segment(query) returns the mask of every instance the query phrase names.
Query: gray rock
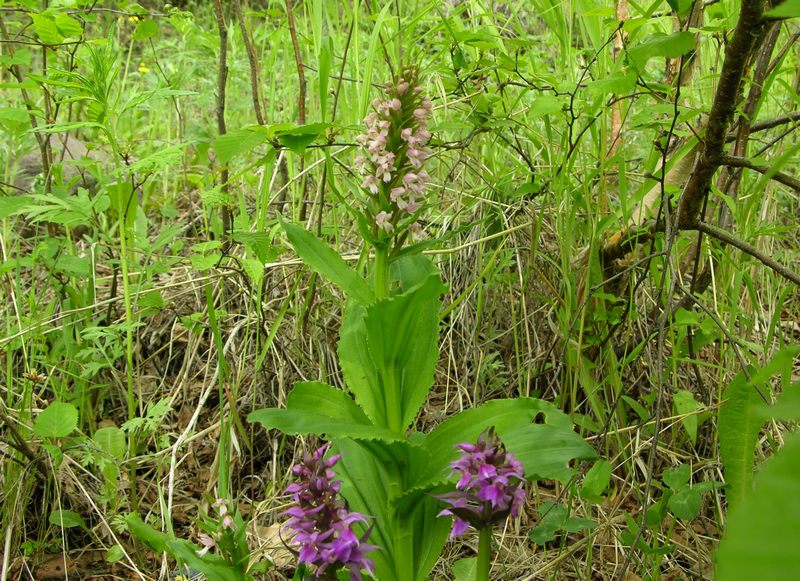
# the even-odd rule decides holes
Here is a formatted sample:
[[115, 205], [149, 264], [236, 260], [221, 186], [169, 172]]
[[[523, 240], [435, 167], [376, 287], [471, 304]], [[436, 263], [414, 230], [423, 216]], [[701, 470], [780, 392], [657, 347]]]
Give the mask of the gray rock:
[[[108, 155], [104, 152], [90, 149], [80, 140], [72, 136], [60, 134], [51, 134], [49, 138], [52, 152], [53, 164], [61, 164], [62, 168], [61, 173], [63, 184], [70, 184], [70, 189], [73, 193], [79, 187], [84, 187], [92, 191], [97, 184], [96, 180], [86, 168], [92, 162], [103, 162], [108, 160]], [[43, 167], [41, 154], [38, 147], [17, 159], [17, 170], [13, 182], [17, 193], [30, 193], [38, 177], [43, 179]]]

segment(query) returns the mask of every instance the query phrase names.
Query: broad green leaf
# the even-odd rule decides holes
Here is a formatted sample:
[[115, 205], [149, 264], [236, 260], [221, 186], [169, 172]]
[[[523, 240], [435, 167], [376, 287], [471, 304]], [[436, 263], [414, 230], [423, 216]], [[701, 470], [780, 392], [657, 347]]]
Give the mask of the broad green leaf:
[[59, 32], [65, 37], [80, 37], [83, 33], [83, 27], [79, 21], [63, 13], [57, 13], [54, 19], [55, 24]]
[[214, 148], [218, 161], [223, 164], [227, 164], [232, 158], [245, 153], [265, 143], [271, 139], [272, 135], [266, 128], [248, 128], [227, 133], [218, 137], [214, 141]]
[[375, 425], [401, 432], [413, 421], [432, 384], [435, 364], [438, 357], [438, 322], [439, 296], [444, 289], [435, 271], [414, 288], [364, 308], [357, 303], [348, 305], [341, 330], [338, 352], [346, 383], [359, 405]]
[[774, 418], [785, 421], [789, 421], [800, 422], [800, 383], [797, 383], [792, 386], [784, 390], [774, 405], [768, 406], [762, 404], [759, 409], [759, 413], [763, 419]]
[[605, 460], [598, 460], [591, 468], [584, 477], [580, 492], [581, 498], [594, 502], [600, 502], [602, 499], [602, 495], [608, 488], [610, 483], [612, 472], [612, 468], [611, 463]]
[[365, 312], [365, 346], [376, 369], [378, 384], [370, 387], [382, 393], [385, 404], [386, 426], [393, 430], [403, 432], [411, 425], [424, 402], [432, 385], [438, 353], [440, 295], [446, 290], [437, 274], [433, 274], [417, 287], [406, 292], [370, 305]]
[[609, 94], [626, 94], [635, 87], [637, 76], [634, 71], [629, 71], [624, 73], [618, 71], [605, 78], [587, 83], [587, 91], [591, 94], [598, 94], [602, 95]]
[[254, 253], [260, 261], [262, 265], [275, 257], [276, 250], [272, 243], [273, 237], [273, 233], [257, 232], [249, 232], [238, 230], [233, 232], [232, 239], [245, 245], [250, 252]]
[[553, 95], [541, 95], [532, 100], [530, 107], [530, 113], [532, 117], [536, 117], [549, 115], [553, 113], [561, 111], [565, 101], [558, 97]]
[[538, 545], [542, 545], [555, 539], [557, 533], [561, 531], [574, 533], [584, 530], [591, 530], [597, 527], [597, 523], [589, 519], [578, 517], [572, 517], [568, 516], [568, 511], [565, 506], [548, 501], [542, 504], [539, 510], [541, 517], [540, 524], [530, 531], [529, 538]]
[[[475, 442], [482, 431], [493, 426], [508, 450], [514, 454], [523, 465], [527, 478], [568, 479], [572, 472], [567, 466], [568, 462], [575, 459], [594, 459], [596, 455], [593, 449], [574, 431], [568, 417], [551, 403], [532, 398], [491, 400], [476, 408], [466, 410], [446, 420], [424, 438], [423, 445], [430, 453], [432, 464], [425, 477], [435, 482], [448, 476], [450, 463], [458, 457], [459, 453], [455, 446], [462, 442]], [[542, 418], [544, 423], [531, 423], [538, 418]]]
[[800, 434], [793, 434], [786, 438], [783, 448], [772, 458], [767, 461], [756, 477], [754, 490], [739, 501], [730, 511], [727, 522], [727, 527], [717, 553], [716, 581], [786, 581], [797, 578], [800, 571], [800, 491]]
[[127, 448], [125, 433], [120, 429], [115, 427], [99, 428], [92, 437], [98, 448], [117, 460], [121, 460], [124, 458]]
[[245, 576], [240, 570], [233, 566], [228, 564], [223, 557], [214, 554], [208, 553], [201, 557], [197, 554], [201, 548], [184, 539], [168, 541], [167, 550], [175, 556], [178, 560], [183, 562], [204, 575], [206, 579], [217, 581], [245, 581]]
[[640, 70], [644, 67], [649, 59], [656, 57], [668, 57], [673, 58], [678, 57], [688, 52], [694, 48], [695, 41], [694, 34], [687, 32], [678, 32], [669, 35], [658, 33], [646, 38], [641, 42], [628, 49], [628, 58], [633, 67]]
[[719, 411], [717, 423], [721, 461], [723, 465], [725, 480], [729, 486], [728, 499], [731, 506], [737, 505], [751, 489], [755, 450], [758, 434], [763, 424], [763, 420], [758, 412], [760, 400], [754, 387], [749, 386], [744, 372], [740, 372], [731, 382], [723, 395], [723, 403]]
[[146, 40], [158, 34], [159, 29], [158, 24], [155, 20], [150, 19], [146, 19], [141, 21], [137, 24], [136, 28], [131, 37], [132, 40]]
[[73, 528], [78, 527], [88, 532], [88, 528], [83, 518], [77, 513], [70, 510], [58, 509], [51, 512], [48, 519], [50, 523], [58, 527], [67, 528]]
[[262, 262], [255, 258], [246, 258], [241, 260], [241, 267], [250, 279], [255, 289], [260, 289], [264, 276], [264, 266]]
[[755, 371], [750, 378], [748, 384], [752, 386], [768, 382], [774, 374], [781, 374], [781, 385], [785, 387], [788, 386], [793, 372], [794, 361], [800, 356], [800, 344], [792, 344], [781, 349], [773, 355], [767, 363], [761, 368]]
[[800, 0], [785, 0], [767, 12], [766, 15], [771, 18], [795, 18], [800, 17]]
[[68, 436], [76, 429], [78, 421], [78, 410], [73, 404], [62, 402], [53, 402], [39, 414], [34, 423], [33, 430], [36, 435], [47, 438], [60, 438]]
[[201, 272], [211, 269], [218, 265], [222, 255], [218, 253], [208, 254], [209, 255], [199, 254], [192, 254], [190, 257], [191, 263], [193, 268]]
[[404, 441], [403, 436], [394, 432], [368, 424], [347, 423], [320, 412], [301, 411], [286, 409], [261, 409], [250, 413], [247, 421], [260, 423], [268, 428], [277, 429], [286, 434], [295, 435], [315, 434], [334, 439], [348, 437], [359, 439], [377, 439], [385, 441]]
[[373, 425], [350, 397], [342, 391], [318, 382], [297, 383], [287, 399], [287, 409], [263, 409], [252, 412], [248, 415], [248, 421], [260, 423], [268, 428], [274, 428], [291, 435], [312, 434], [325, 435], [329, 438], [348, 438], [372, 440], [381, 440], [385, 442], [406, 442], [405, 436]]
[[662, 477], [664, 484], [674, 491], [684, 490], [689, 484], [692, 472], [691, 467], [687, 464], [682, 464], [676, 467], [664, 470]]
[[168, 543], [172, 539], [169, 535], [152, 527], [144, 522], [139, 515], [135, 513], [131, 513], [125, 519], [129, 531], [137, 538], [142, 541], [152, 549], [158, 553], [166, 551]]
[[31, 17], [34, 25], [34, 29], [42, 43], [50, 45], [60, 44], [64, 39], [62, 35], [59, 32], [54, 18], [48, 15], [40, 14], [32, 14]]
[[452, 567], [452, 571], [455, 581], [475, 581], [477, 569], [477, 557], [469, 557], [467, 558], [463, 558], [455, 562]]
[[124, 558], [125, 554], [123, 549], [120, 545], [116, 544], [109, 548], [106, 553], [105, 561], [109, 563], [114, 563], [118, 562]]
[[331, 125], [326, 123], [315, 123], [311, 124], [298, 126], [282, 131], [276, 131], [276, 136], [280, 144], [289, 149], [298, 155], [303, 155], [305, 149], [319, 137]]
[[33, 199], [31, 196], [25, 195], [16, 196], [0, 197], [0, 220], [7, 218], [9, 216], [22, 212], [26, 207], [30, 205]]
[[668, 503], [670, 511], [678, 518], [684, 520], [692, 520], [698, 516], [701, 508], [702, 500], [702, 491], [691, 488], [687, 488], [677, 492], [670, 496]]
[[546, 424], [530, 424], [502, 431], [498, 427], [498, 432], [506, 446], [524, 466], [526, 477], [530, 479], [552, 479], [565, 482], [574, 475], [574, 470], [567, 465], [571, 460], [594, 460], [597, 456], [594, 450], [574, 431]]
[[693, 394], [686, 390], [680, 390], [674, 394], [673, 399], [675, 410], [678, 415], [686, 415], [681, 421], [693, 444], [696, 444], [698, 424], [698, 416], [695, 412], [702, 409], [703, 405], [695, 400]]
[[[428, 495], [423, 495], [403, 510], [394, 510], [391, 500], [402, 488], [404, 472], [422, 451], [412, 446], [386, 445], [397, 449], [390, 451], [391, 458], [402, 460], [399, 464], [378, 460], [374, 450], [368, 447], [369, 443], [346, 439], [337, 442], [338, 450], [342, 455], [342, 459], [335, 469], [343, 481], [342, 494], [347, 499], [351, 509], [373, 517], [369, 524], [373, 526], [369, 542], [385, 548], [368, 554], [376, 566], [376, 579], [383, 581], [397, 581], [410, 578], [416, 581], [426, 581], [446, 541], [451, 525], [451, 519], [435, 517], [441, 509], [440, 502]], [[397, 546], [404, 541], [408, 544], [409, 550], [403, 561], [398, 557]]]
[[297, 382], [287, 398], [287, 407], [298, 411], [321, 412], [330, 417], [344, 422], [370, 425], [369, 420], [365, 414], [347, 394], [341, 390], [321, 382]]
[[370, 304], [374, 299], [374, 295], [365, 280], [342, 259], [340, 255], [311, 233], [296, 225], [284, 221], [282, 225], [293, 247], [303, 261], [314, 271], [326, 278], [352, 298], [363, 304]]
[[365, 307], [353, 301], [349, 303], [345, 311], [340, 332], [340, 339], [338, 345], [338, 352], [340, 364], [348, 390], [352, 393], [360, 407], [374, 424], [380, 426], [388, 426], [385, 405], [376, 367], [366, 347]]
[[683, 16], [690, 10], [693, 4], [692, 0], [667, 0], [667, 2], [674, 12], [675, 11], [679, 15]]

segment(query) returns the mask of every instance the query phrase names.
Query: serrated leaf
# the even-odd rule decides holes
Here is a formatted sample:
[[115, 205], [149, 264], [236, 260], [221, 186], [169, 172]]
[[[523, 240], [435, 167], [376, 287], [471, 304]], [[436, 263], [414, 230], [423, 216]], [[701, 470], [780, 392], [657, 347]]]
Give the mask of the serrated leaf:
[[7, 217], [21, 212], [30, 205], [33, 200], [32, 196], [24, 195], [18, 196], [8, 196], [0, 197], [0, 220], [7, 218]]
[[232, 239], [237, 242], [244, 244], [250, 252], [254, 253], [258, 258], [262, 265], [275, 257], [276, 250], [273, 244], [273, 233], [257, 232], [234, 231], [232, 235]]
[[137, 301], [137, 306], [140, 308], [151, 308], [160, 309], [166, 306], [166, 302], [159, 290], [151, 290], [141, 294]]
[[259, 259], [252, 258], [241, 259], [241, 264], [242, 268], [252, 283], [254, 288], [257, 289], [261, 288], [261, 285], [264, 278], [264, 265]]
[[214, 268], [219, 262], [222, 254], [216, 253], [207, 255], [201, 254], [194, 254], [190, 257], [193, 268], [201, 272]]
[[560, 98], [553, 95], [540, 95], [532, 100], [529, 112], [532, 117], [545, 116], [562, 110], [565, 102]]
[[62, 43], [64, 39], [62, 35], [59, 32], [54, 18], [50, 16], [42, 14], [32, 14], [31, 17], [34, 25], [34, 29], [42, 43], [49, 45], [54, 45]]
[[80, 22], [66, 14], [62, 13], [57, 13], [54, 19], [55, 25], [60, 33], [65, 37], [80, 37], [83, 33], [83, 28]]
[[76, 429], [78, 421], [78, 409], [72, 404], [64, 402], [53, 402], [39, 414], [34, 423], [33, 430], [36, 435], [47, 438], [60, 438], [68, 436]]

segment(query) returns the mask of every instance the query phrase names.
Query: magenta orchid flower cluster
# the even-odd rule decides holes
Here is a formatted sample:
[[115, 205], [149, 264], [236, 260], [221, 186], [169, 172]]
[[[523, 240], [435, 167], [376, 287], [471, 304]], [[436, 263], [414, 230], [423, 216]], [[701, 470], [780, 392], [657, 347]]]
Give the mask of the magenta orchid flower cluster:
[[374, 109], [364, 120], [367, 132], [355, 138], [364, 152], [355, 160], [364, 178], [361, 186], [370, 193], [369, 212], [377, 230], [392, 236], [407, 226], [414, 237], [421, 238], [422, 230], [417, 218], [431, 177], [422, 167], [430, 153], [426, 146], [431, 136], [427, 128], [427, 121], [432, 108], [431, 100], [422, 94], [416, 69], [406, 68], [395, 82], [390, 82], [385, 85], [386, 98], [373, 100], [372, 105]]
[[354, 523], [368, 521], [366, 516], [346, 509], [339, 497], [341, 482], [334, 479], [336, 475], [332, 468], [340, 459], [341, 455], [334, 455], [326, 460], [324, 456], [331, 444], [326, 444], [311, 454], [306, 453], [301, 463], [293, 467], [292, 471], [297, 477], [297, 481], [289, 485], [285, 492], [291, 494], [295, 504], [283, 514], [290, 517], [285, 526], [295, 531], [293, 541], [300, 546], [298, 561], [316, 568], [315, 575], [318, 579], [324, 575], [335, 578], [335, 572], [343, 568], [348, 569], [351, 581], [362, 581], [362, 569], [372, 574], [374, 570], [374, 563], [363, 554], [378, 548], [365, 543], [370, 531], [359, 538], [351, 528]]
[[520, 462], [510, 453], [505, 451], [503, 444], [490, 428], [479, 436], [476, 444], [466, 442], [456, 445], [464, 454], [450, 465], [454, 472], [461, 475], [456, 485], [457, 491], [436, 496], [441, 500], [449, 504], [450, 508], [441, 511], [438, 516], [454, 516], [454, 520], [451, 538], [459, 537], [471, 526], [478, 530], [486, 529], [510, 516], [517, 517], [526, 496], [524, 471]]

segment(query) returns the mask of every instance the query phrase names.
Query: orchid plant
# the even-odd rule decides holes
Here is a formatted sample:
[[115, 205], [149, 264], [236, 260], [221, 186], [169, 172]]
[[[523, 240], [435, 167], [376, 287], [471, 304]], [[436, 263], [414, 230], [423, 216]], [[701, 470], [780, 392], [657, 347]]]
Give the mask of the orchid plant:
[[[452, 496], [437, 496], [453, 490], [451, 465], [459, 471], [457, 443], [475, 442], [486, 429], [494, 428], [477, 444], [492, 448], [495, 460], [489, 462], [507, 482], [501, 497], [489, 496], [491, 520], [497, 511], [517, 514], [523, 493], [523, 470], [527, 478], [568, 479], [571, 475], [570, 460], [594, 458], [594, 451], [573, 431], [571, 421], [551, 403], [532, 398], [496, 399], [450, 417], [426, 434], [416, 430], [416, 419], [433, 385], [438, 346], [442, 294], [446, 291], [436, 265], [420, 251], [428, 244], [420, 219], [426, 210], [432, 179], [423, 167], [430, 158], [428, 121], [433, 109], [420, 84], [417, 70], [410, 66], [385, 87], [385, 98], [375, 100], [365, 120], [366, 132], [356, 139], [363, 150], [354, 163], [361, 174], [361, 203], [356, 206], [358, 228], [374, 257], [365, 274], [353, 269], [330, 246], [295, 224], [282, 224], [290, 243], [306, 264], [342, 290], [348, 296], [337, 351], [346, 389], [315, 381], [297, 383], [288, 396], [285, 409], [263, 409], [252, 412], [248, 419], [293, 435], [317, 434], [330, 440], [336, 455], [324, 461], [318, 450], [315, 469], [306, 462], [301, 474], [310, 479], [309, 471], [347, 501], [348, 508], [338, 525], [352, 531], [348, 538], [361, 543], [367, 533], [376, 547], [366, 560], [359, 551], [355, 561], [347, 561], [334, 545], [343, 533], [315, 528], [308, 505], [288, 514], [298, 542], [314, 537], [323, 543], [300, 558], [318, 567], [333, 558], [337, 566], [349, 567], [352, 579], [358, 579], [362, 569], [382, 581], [421, 581], [427, 579], [448, 539], [451, 515], [464, 522], [472, 522], [463, 511], [477, 508]], [[460, 493], [480, 497], [498, 483], [485, 488], [462, 475]], [[335, 462], [341, 483], [334, 486], [326, 473]], [[288, 490], [297, 504], [309, 483]], [[493, 436], [497, 434], [513, 454], [502, 453]], [[450, 504], [442, 519], [443, 499]], [[336, 512], [332, 504], [318, 510]]]

